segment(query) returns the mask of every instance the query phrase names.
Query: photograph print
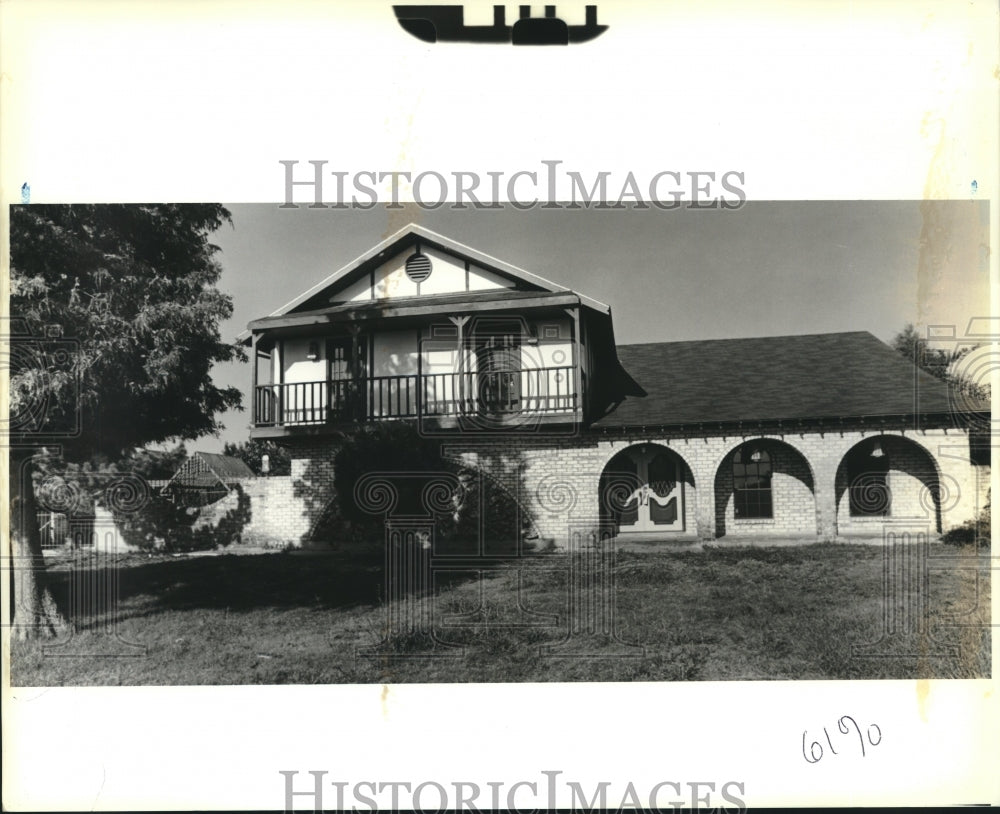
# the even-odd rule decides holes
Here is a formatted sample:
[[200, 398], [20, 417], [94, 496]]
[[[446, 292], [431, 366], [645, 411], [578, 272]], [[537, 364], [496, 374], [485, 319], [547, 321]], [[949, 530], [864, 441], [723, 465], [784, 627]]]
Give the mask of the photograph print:
[[605, 206], [327, 209], [271, 204], [64, 204], [11, 206], [10, 439], [14, 686], [709, 681], [990, 677], [990, 354], [1000, 328], [989, 314], [987, 201], [744, 201], [732, 208]]

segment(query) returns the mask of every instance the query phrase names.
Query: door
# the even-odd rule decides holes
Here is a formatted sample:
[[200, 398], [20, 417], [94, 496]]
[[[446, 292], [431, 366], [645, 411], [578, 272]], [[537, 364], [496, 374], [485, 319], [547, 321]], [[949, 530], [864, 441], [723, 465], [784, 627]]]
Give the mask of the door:
[[[350, 338], [332, 338], [327, 341], [329, 396], [329, 410], [333, 418], [347, 418], [351, 416], [356, 401], [364, 396], [360, 387], [355, 385], [354, 367], [352, 357], [354, 350], [354, 340]], [[357, 379], [359, 383], [364, 381], [367, 355], [365, 337], [358, 337], [357, 342], [358, 357], [357, 362], [358, 372]]]
[[503, 415], [519, 412], [521, 405], [521, 354], [520, 335], [515, 333], [478, 337], [476, 345], [476, 371], [475, 375], [479, 410], [490, 415]]
[[683, 490], [679, 458], [662, 448], [651, 445], [626, 451], [625, 456], [634, 467], [638, 486], [625, 500], [619, 521], [619, 532], [681, 531], [684, 527]]

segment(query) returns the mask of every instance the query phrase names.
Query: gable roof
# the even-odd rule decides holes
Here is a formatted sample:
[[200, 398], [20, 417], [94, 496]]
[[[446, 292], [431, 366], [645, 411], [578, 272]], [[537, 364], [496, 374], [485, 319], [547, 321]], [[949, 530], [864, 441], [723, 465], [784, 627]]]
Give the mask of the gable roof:
[[594, 423], [595, 427], [696, 425], [700, 424], [949, 413], [954, 408], [947, 384], [920, 369], [867, 331], [790, 336], [618, 345], [618, 354], [622, 365], [648, 393], [645, 398], [628, 398], [611, 413]]
[[[296, 310], [335, 286], [351, 282], [387, 260], [407, 247], [418, 242], [451, 254], [494, 273], [526, 284], [531, 287], [544, 292], [575, 293], [582, 304], [605, 314], [610, 312], [610, 306], [540, 276], [475, 249], [417, 224], [410, 223], [273, 312], [268, 317], [282, 316]], [[246, 341], [250, 335], [250, 331], [244, 331], [237, 337], [238, 341]]]
[[181, 466], [167, 484], [191, 488], [207, 488], [221, 483], [227, 487], [239, 481], [255, 478], [255, 474], [242, 459], [215, 453], [194, 452]]

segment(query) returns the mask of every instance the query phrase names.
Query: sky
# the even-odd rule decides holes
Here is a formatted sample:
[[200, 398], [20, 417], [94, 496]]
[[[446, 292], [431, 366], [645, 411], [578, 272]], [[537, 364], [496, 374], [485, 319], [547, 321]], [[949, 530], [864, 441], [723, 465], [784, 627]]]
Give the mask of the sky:
[[[960, 338], [972, 317], [989, 315], [988, 246], [988, 205], [984, 201], [749, 201], [740, 209], [610, 210], [565, 209], [429, 210], [413, 206], [392, 210], [281, 209], [275, 204], [229, 204], [233, 222], [214, 234], [223, 271], [219, 287], [233, 298], [234, 314], [221, 328], [224, 338], [235, 338], [251, 320], [269, 314], [411, 221], [610, 305], [618, 344], [865, 330], [887, 342], [906, 325], [954, 325]], [[186, 443], [189, 450], [220, 451], [224, 442], [248, 439], [250, 413], [232, 411], [221, 416], [224, 432]], [[251, 365], [229, 364], [213, 369], [215, 383], [250, 390]]]

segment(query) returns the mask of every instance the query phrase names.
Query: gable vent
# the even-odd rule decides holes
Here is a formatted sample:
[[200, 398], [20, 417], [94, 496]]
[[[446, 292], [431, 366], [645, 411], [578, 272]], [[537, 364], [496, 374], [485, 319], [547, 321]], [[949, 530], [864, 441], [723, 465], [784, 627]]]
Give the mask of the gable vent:
[[432, 266], [430, 258], [418, 252], [416, 252], [407, 259], [405, 265], [405, 271], [410, 280], [416, 283], [422, 282], [428, 278], [432, 271]]

